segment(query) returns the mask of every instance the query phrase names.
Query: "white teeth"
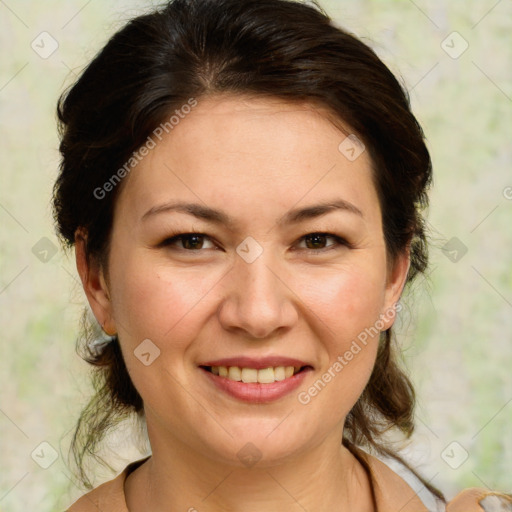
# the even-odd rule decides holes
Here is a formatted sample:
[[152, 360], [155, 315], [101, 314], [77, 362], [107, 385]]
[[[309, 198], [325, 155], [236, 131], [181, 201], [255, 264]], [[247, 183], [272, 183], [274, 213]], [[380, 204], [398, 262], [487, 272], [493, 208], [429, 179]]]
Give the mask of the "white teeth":
[[234, 366], [230, 367], [222, 366], [212, 366], [210, 369], [213, 374], [228, 378], [230, 380], [237, 381], [241, 381], [245, 383], [258, 383], [267, 384], [283, 380], [292, 376], [300, 370], [300, 367], [286, 366], [270, 367], [262, 369], [246, 368], [242, 368]]
[[241, 371], [242, 382], [247, 383], [254, 383], [258, 382], [258, 371], [257, 369], [249, 368], [243, 368]]
[[260, 383], [271, 383], [275, 381], [274, 374], [274, 369], [271, 367], [267, 368], [258, 370], [258, 375], [257, 375], [259, 384]]
[[242, 372], [239, 367], [230, 367], [228, 373], [228, 378], [231, 380], [237, 381], [241, 381], [242, 379]]
[[285, 368], [281, 366], [282, 367], [278, 367], [274, 368], [274, 377], [276, 381], [280, 381], [286, 379]]

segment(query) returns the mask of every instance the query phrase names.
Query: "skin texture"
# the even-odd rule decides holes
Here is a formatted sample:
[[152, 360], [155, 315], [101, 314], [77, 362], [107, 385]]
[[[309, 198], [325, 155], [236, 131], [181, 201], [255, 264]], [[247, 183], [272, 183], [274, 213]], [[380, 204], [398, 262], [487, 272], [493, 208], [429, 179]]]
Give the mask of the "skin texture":
[[[76, 233], [77, 264], [88, 299], [98, 321], [107, 332], [117, 332], [130, 376], [143, 399], [153, 457], [128, 478], [125, 488], [129, 510], [177, 510], [266, 512], [278, 508], [291, 511], [372, 510], [367, 479], [357, 460], [341, 444], [344, 419], [366, 386], [375, 361], [378, 338], [373, 338], [306, 406], [298, 402], [297, 393], [306, 390], [346, 352], [357, 335], [372, 325], [399, 300], [409, 265], [407, 253], [391, 264], [386, 257], [380, 210], [367, 151], [351, 162], [337, 148], [347, 136], [329, 121], [325, 112], [309, 103], [293, 104], [271, 98], [227, 96], [200, 98], [196, 107], [149, 153], [125, 179], [115, 209], [108, 272], [84, 258], [84, 234]], [[198, 365], [208, 360], [238, 356], [262, 357], [276, 355], [298, 358], [313, 367], [298, 390], [269, 404], [244, 403], [216, 389]], [[181, 212], [166, 212], [142, 217], [151, 207], [179, 200], [219, 209], [234, 219], [233, 227], [212, 223]], [[341, 199], [354, 205], [363, 215], [340, 209], [293, 224], [278, 224], [289, 210]], [[235, 250], [250, 235], [264, 251], [253, 263], [247, 263]], [[160, 356], [146, 367], [133, 352], [147, 338], [160, 349]], [[208, 236], [188, 250], [179, 240], [164, 247], [160, 242], [177, 234], [193, 232]], [[249, 442], [256, 447], [262, 459], [247, 468], [236, 454]], [[301, 238], [307, 234], [328, 232], [349, 241], [347, 246], [327, 236], [316, 245]], [[383, 329], [389, 328], [394, 320], [384, 320]]]

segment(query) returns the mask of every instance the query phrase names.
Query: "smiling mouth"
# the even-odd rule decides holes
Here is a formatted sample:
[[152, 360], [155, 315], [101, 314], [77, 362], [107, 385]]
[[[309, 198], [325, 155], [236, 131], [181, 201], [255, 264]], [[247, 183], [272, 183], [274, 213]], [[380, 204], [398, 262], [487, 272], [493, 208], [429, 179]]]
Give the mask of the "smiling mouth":
[[268, 384], [285, 380], [308, 369], [312, 369], [311, 365], [298, 367], [290, 366], [285, 366], [269, 367], [261, 369], [233, 366], [200, 366], [200, 368], [213, 374], [236, 382]]

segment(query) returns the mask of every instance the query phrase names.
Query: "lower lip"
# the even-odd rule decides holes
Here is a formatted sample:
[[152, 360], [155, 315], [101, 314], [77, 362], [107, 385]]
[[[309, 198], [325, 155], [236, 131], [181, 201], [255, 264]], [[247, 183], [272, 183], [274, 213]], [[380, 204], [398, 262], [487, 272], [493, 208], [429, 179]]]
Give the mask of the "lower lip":
[[256, 403], [263, 403], [277, 400], [287, 395], [299, 387], [311, 369], [307, 368], [291, 377], [272, 383], [265, 384], [257, 383], [247, 383], [231, 380], [225, 377], [221, 377], [212, 373], [207, 370], [200, 368], [200, 369], [214, 385], [234, 398], [247, 402]]

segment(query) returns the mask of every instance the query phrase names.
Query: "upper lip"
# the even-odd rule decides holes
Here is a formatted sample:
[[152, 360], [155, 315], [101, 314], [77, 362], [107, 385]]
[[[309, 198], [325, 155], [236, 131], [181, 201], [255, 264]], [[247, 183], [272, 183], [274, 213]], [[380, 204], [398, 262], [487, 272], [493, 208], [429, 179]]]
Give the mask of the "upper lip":
[[272, 367], [289, 366], [299, 367], [308, 366], [312, 366], [307, 363], [298, 359], [280, 356], [269, 356], [258, 358], [243, 356], [237, 356], [239, 357], [221, 358], [223, 359], [210, 360], [199, 364], [199, 366], [213, 366], [217, 367], [222, 366], [229, 367], [233, 367], [261, 369]]

